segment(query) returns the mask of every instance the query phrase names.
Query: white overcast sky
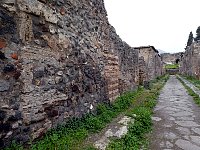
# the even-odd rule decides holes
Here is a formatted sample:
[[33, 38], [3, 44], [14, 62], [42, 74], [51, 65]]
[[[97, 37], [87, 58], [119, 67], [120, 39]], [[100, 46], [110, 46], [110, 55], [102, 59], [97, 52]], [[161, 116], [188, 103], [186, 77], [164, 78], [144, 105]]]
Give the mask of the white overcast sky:
[[190, 31], [193, 31], [194, 37], [196, 34], [196, 30], [199, 25], [200, 27], [200, 0], [104, 0], [106, 9], [108, 14], [109, 23], [114, 26], [118, 35], [126, 42], [133, 47], [150, 45], [155, 46], [156, 49], [160, 49], [170, 53], [184, 51], [185, 46], [187, 42]]

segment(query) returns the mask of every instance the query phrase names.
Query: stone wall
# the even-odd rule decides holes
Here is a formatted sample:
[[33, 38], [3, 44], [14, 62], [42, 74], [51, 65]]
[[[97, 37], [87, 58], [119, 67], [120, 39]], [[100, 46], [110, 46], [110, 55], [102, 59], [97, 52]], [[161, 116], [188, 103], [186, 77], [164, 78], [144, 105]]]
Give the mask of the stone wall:
[[152, 46], [145, 46], [141, 47], [135, 47], [135, 49], [139, 50], [139, 57], [143, 57], [146, 65], [147, 71], [146, 80], [149, 81], [147, 80], [152, 80], [159, 76], [163, 74], [163, 66], [162, 68], [163, 64], [161, 58], [158, 51]]
[[166, 73], [170, 75], [174, 75], [179, 74], [179, 68], [177, 69], [166, 69]]
[[12, 139], [22, 143], [39, 138], [49, 129], [57, 126], [72, 117], [80, 117], [94, 110], [99, 103], [109, 103], [115, 100], [117, 96], [126, 91], [135, 89], [139, 82], [139, 58], [138, 50], [133, 49], [119, 38], [114, 29], [108, 22], [106, 11], [104, 5], [103, 0], [54, 0], [50, 1], [44, 0], [1, 0], [0, 7], [0, 147], [9, 145]]
[[148, 71], [146, 64], [144, 60], [144, 57], [142, 56], [140, 57], [139, 58], [139, 85], [143, 85], [144, 83], [144, 81], [148, 81], [147, 76], [148, 74], [147, 69]]
[[175, 64], [180, 62], [181, 58], [181, 57], [183, 54], [183, 52], [178, 52], [180, 53], [172, 53], [174, 54], [169, 53], [165, 53], [161, 54], [161, 56], [163, 63], [168, 64]]
[[195, 41], [192, 45], [187, 47], [185, 52], [181, 59], [180, 66], [180, 73], [186, 75], [196, 77], [198, 79], [200, 79], [200, 43], [196, 42]]

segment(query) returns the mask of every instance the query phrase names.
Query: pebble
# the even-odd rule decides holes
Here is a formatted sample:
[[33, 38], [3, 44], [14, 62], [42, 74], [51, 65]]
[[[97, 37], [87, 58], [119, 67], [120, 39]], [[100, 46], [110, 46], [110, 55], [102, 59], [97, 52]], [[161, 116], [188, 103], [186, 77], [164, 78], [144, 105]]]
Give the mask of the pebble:
[[57, 72], [58, 77], [59, 76], [62, 76], [63, 75], [63, 71], [61, 71]]

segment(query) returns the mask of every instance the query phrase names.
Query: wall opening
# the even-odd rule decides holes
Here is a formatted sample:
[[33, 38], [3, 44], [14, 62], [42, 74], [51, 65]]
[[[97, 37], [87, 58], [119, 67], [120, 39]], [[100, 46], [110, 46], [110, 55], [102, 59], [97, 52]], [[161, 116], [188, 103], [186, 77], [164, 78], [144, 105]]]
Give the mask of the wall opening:
[[180, 61], [180, 59], [176, 59], [175, 63], [176, 62], [177, 65]]

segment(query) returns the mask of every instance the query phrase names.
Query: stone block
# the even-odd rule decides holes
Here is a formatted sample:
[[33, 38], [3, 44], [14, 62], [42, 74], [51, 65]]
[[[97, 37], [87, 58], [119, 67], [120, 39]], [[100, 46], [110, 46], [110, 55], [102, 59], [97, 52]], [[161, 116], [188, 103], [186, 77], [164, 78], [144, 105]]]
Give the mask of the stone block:
[[144, 81], [144, 88], [146, 89], [150, 89], [150, 82], [148, 81]]
[[3, 121], [6, 117], [6, 112], [2, 110], [0, 110], [0, 121]]
[[10, 87], [10, 83], [8, 81], [0, 79], [0, 92], [8, 91]]

